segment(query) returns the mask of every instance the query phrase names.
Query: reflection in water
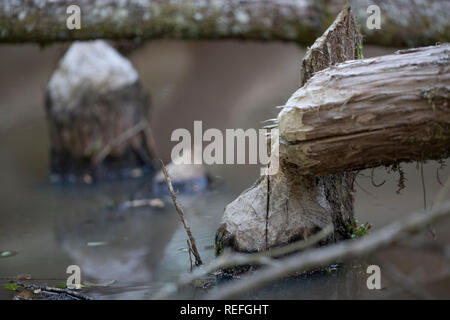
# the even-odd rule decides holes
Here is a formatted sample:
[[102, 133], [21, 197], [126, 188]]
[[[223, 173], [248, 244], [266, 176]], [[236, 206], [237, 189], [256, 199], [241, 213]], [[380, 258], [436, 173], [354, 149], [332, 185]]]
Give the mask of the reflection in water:
[[[104, 296], [126, 298], [144, 298], [165, 283], [176, 279], [179, 274], [188, 270], [189, 260], [186, 251], [186, 234], [168, 195], [163, 196], [164, 208], [139, 207], [123, 210], [120, 204], [127, 200], [150, 198], [152, 195], [148, 184], [141, 181], [126, 181], [95, 186], [64, 186], [57, 192], [60, 214], [56, 217], [54, 228], [55, 240], [62, 253], [68, 256], [73, 263], [81, 267], [82, 280], [98, 284], [116, 281], [111, 288], [97, 288], [94, 293], [100, 298]], [[186, 211], [187, 218], [192, 227], [201, 255], [209, 260], [213, 258], [213, 239], [221, 209], [217, 210], [216, 204], [225, 205], [228, 200], [218, 190], [194, 194], [179, 194], [178, 199]], [[90, 203], [93, 208], [80, 210], [80, 206], [67, 206], [68, 203], [80, 203], [81, 201]], [[215, 209], [217, 214], [210, 215]], [[152, 180], [148, 177], [142, 181]]]
[[[127, 210], [120, 210], [115, 207], [94, 209], [81, 212], [77, 209], [68, 208], [58, 216], [55, 226], [55, 234], [57, 242], [65, 254], [80, 266], [84, 276], [98, 282], [115, 280], [119, 283], [135, 284], [139, 283], [144, 284], [152, 282], [152, 274], [162, 257], [165, 247], [173, 235], [177, 226], [177, 219], [170, 210], [146, 207], [131, 208]], [[91, 201], [96, 202], [97, 195], [104, 197], [109, 194], [99, 190], [86, 190]], [[119, 185], [118, 190], [127, 190], [124, 185]], [[96, 243], [105, 245], [89, 246]]]

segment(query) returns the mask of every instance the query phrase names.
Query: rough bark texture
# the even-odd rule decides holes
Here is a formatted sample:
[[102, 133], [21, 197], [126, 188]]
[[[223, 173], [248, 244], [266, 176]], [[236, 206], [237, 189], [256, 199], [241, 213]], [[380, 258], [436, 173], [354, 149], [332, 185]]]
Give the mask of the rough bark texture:
[[[157, 0], [131, 0], [127, 1], [105, 0], [100, 1], [84, 0], [61, 0], [57, 2], [50, 2], [39, 0], [26, 1], [4, 0], [0, 3], [0, 40], [4, 42], [15, 42], [26, 41], [49, 42], [65, 40], [84, 40], [97, 38], [110, 39], [159, 39], [163, 38], [180, 39], [217, 39], [224, 38], [299, 41], [303, 43], [311, 43], [318, 36], [322, 15], [313, 2], [301, 1], [284, 1], [280, 2], [253, 0], [218, 0], [214, 1], [192, 0], [177, 1]], [[66, 7], [74, 4], [79, 5], [82, 13], [82, 25], [80, 30], [67, 30], [66, 25]]]
[[[323, 177], [307, 176], [301, 174], [301, 168], [287, 162], [281, 155], [280, 160], [280, 169], [277, 174], [270, 176], [263, 176], [249, 189], [245, 191], [234, 201], [226, 207], [221, 225], [216, 235], [216, 252], [220, 252], [225, 247], [231, 247], [235, 250], [249, 252], [260, 251], [294, 241], [304, 239], [330, 224], [334, 225], [335, 233], [326, 241], [333, 241], [349, 237], [351, 232], [347, 226], [353, 223], [353, 198], [352, 193], [354, 174], [350, 173], [342, 173]], [[352, 17], [350, 7], [345, 7], [327, 31], [314, 44], [304, 58], [302, 74], [303, 81], [307, 80], [312, 74], [329, 66], [334, 63], [357, 58], [357, 50], [360, 46], [361, 36]]]
[[383, 165], [388, 165], [402, 161], [415, 161], [440, 158], [447, 155], [450, 150], [450, 44], [398, 51], [396, 54], [357, 61], [347, 61], [317, 73], [289, 99], [278, 118], [281, 139], [280, 154], [290, 163], [298, 165], [303, 175], [320, 175]]
[[47, 93], [46, 109], [50, 135], [51, 161], [50, 170], [53, 177], [80, 180], [89, 183], [96, 179], [141, 174], [143, 170], [151, 169], [151, 134], [147, 123], [148, 99], [139, 82], [137, 73], [129, 61], [122, 57], [111, 47], [102, 41], [74, 43], [69, 49], [49, 82]]
[[[124, 1], [110, 0], [61, 0], [57, 1], [33, 0], [1, 0], [0, 5], [0, 42], [21, 42], [28, 41], [44, 43], [58, 41], [99, 39], [128, 39], [143, 40], [167, 38], [174, 39], [218, 39], [229, 38], [240, 39], [292, 41], [301, 44], [310, 45], [330, 25], [345, 2], [344, 0], [273, 0], [217, 0], [213, 1], [195, 0], [174, 1], [158, 0], [128, 0]], [[351, 5], [368, 43], [395, 46], [418, 46], [450, 41], [450, 3], [446, 0], [350, 0]], [[66, 7], [76, 4], [81, 8], [82, 30], [67, 30], [66, 25]], [[382, 22], [380, 30], [369, 30], [366, 26], [368, 6], [374, 4], [380, 6]]]
[[[433, 45], [439, 42], [450, 42], [450, 1], [430, 0], [350, 0], [353, 11], [361, 27], [365, 43], [375, 44], [385, 46], [406, 46], [411, 47], [418, 46]], [[381, 18], [381, 29], [375, 29], [369, 30], [366, 25], [367, 18], [369, 15], [366, 10], [371, 5], [376, 5], [380, 8]], [[339, 0], [330, 2], [338, 3]]]
[[300, 86], [301, 88], [314, 73], [337, 63], [352, 59], [359, 58], [362, 54], [362, 45], [361, 47], [362, 37], [358, 29], [354, 24], [353, 18], [349, 7], [341, 12], [331, 26], [327, 29], [321, 37], [317, 39], [308, 51], [302, 61], [301, 66]]

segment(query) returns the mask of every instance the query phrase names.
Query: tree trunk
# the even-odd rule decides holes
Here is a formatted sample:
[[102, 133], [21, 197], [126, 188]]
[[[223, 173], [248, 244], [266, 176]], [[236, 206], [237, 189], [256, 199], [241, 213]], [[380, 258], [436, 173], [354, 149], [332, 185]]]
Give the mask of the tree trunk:
[[298, 166], [302, 175], [321, 175], [384, 165], [389, 165], [403, 161], [416, 161], [448, 157], [450, 148], [450, 44], [399, 51], [395, 54], [363, 60], [345, 62], [316, 73], [304, 86], [294, 93], [278, 116], [278, 121], [281, 140], [280, 147], [281, 157], [288, 162]]
[[[221, 225], [216, 235], [216, 252], [220, 253], [224, 247], [231, 247], [235, 250], [248, 252], [261, 251], [294, 241], [306, 238], [327, 226], [333, 223], [335, 232], [326, 242], [349, 238], [352, 234], [349, 226], [353, 226], [353, 199], [352, 192], [355, 175], [351, 173], [340, 173], [323, 177], [307, 176], [300, 174], [301, 169], [295, 165], [289, 163], [281, 157], [280, 162], [280, 170], [273, 176], [263, 176], [252, 186], [226, 207]], [[303, 68], [302, 76], [304, 82], [315, 72], [323, 69], [334, 63], [357, 58], [360, 48], [361, 36], [352, 17], [350, 7], [345, 7], [329, 28], [315, 43], [308, 51], [302, 63]]]
[[124, 176], [140, 176], [145, 171], [152, 170], [151, 162], [153, 145], [152, 135], [147, 121], [148, 111], [148, 97], [141, 87], [137, 72], [128, 60], [103, 41], [99, 40], [87, 43], [74, 43], [66, 53], [59, 66], [52, 76], [48, 86], [46, 108], [50, 137], [51, 162], [50, 167], [51, 176], [55, 181], [66, 180], [90, 183], [97, 179], [113, 178]]
[[432, 159], [448, 155], [450, 148], [450, 116], [449, 109], [450, 61], [448, 44], [400, 51], [396, 54], [377, 58], [334, 64], [347, 59], [355, 59], [362, 56], [359, 36], [348, 9], [343, 10], [334, 23], [315, 43], [307, 53], [302, 63], [302, 86], [288, 101], [278, 116], [277, 124], [280, 134], [280, 170], [276, 175], [261, 177], [254, 185], [226, 207], [222, 223], [216, 235], [217, 252], [227, 246], [239, 251], [259, 251], [295, 240], [304, 239], [332, 222], [335, 232], [331, 241], [350, 237], [354, 225], [353, 212], [353, 182], [355, 178], [354, 170], [381, 165], [387, 165], [404, 161]]
[[[219, 0], [215, 1], [193, 0], [178, 1], [154, 0], [131, 0], [127, 1], [107, 0], [87, 0], [31, 1], [1, 0], [0, 5], [0, 42], [38, 42], [43, 44], [56, 41], [103, 39], [127, 39], [144, 40], [168, 38], [173, 39], [228, 39], [273, 40], [289, 41], [304, 45], [310, 45], [333, 20], [345, 2], [344, 0], [306, 0], [302, 1], [288, 0], [269, 1], [265, 0]], [[368, 43], [395, 46], [415, 46], [450, 41], [450, 3], [446, 0], [427, 1], [423, 0], [388, 1], [384, 0], [350, 0], [351, 4]], [[66, 20], [69, 16], [65, 11], [69, 5], [78, 5], [81, 9], [81, 30], [67, 30]], [[366, 11], [369, 6], [374, 4], [380, 7], [382, 20], [381, 29], [369, 30], [366, 26], [366, 21], [370, 14]]]

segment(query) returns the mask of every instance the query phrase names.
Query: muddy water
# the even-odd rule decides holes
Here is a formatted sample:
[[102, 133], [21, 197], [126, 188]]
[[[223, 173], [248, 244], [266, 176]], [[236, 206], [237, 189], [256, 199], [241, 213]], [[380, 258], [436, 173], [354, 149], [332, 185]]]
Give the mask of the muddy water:
[[[21, 274], [31, 274], [33, 283], [46, 283], [53, 285], [65, 282], [67, 265], [75, 264], [82, 268], [82, 281], [106, 285], [86, 289], [92, 296], [102, 299], [147, 299], [165, 283], [176, 280], [179, 274], [189, 270], [185, 233], [167, 196], [151, 193], [151, 178], [83, 186], [50, 185], [47, 180], [48, 154], [48, 140], [43, 103], [45, 86], [65, 47], [61, 45], [44, 50], [31, 46], [0, 46], [0, 53], [0, 230], [0, 250], [15, 251], [16, 255], [0, 259], [0, 299], [10, 299], [13, 294], [3, 288], [3, 284]], [[144, 85], [152, 94], [153, 107], [150, 117], [157, 141], [158, 156], [167, 161], [171, 151], [170, 133], [177, 128], [192, 129], [194, 120], [203, 120], [203, 128], [260, 128], [260, 122], [277, 114], [276, 106], [282, 104], [297, 87], [299, 62], [304, 52], [293, 45], [231, 42], [162, 42], [150, 43], [130, 56], [140, 74]], [[450, 298], [450, 222], [435, 226], [438, 238], [434, 242], [427, 233], [363, 259], [323, 272], [287, 279], [246, 297], [284, 299], [307, 298], [341, 299], [346, 298]], [[374, 170], [375, 184], [387, 181], [379, 188], [371, 183], [371, 170], [365, 170], [358, 178], [356, 188], [356, 214], [360, 222], [370, 222], [375, 230], [412, 211], [424, 211], [424, 193], [420, 171], [415, 164], [404, 165], [407, 187], [398, 194], [398, 176], [381, 168]], [[208, 171], [215, 179], [214, 188], [196, 195], [179, 195], [203, 259], [207, 261], [213, 258], [214, 234], [225, 206], [258, 177], [258, 167], [241, 165], [208, 167]], [[423, 166], [427, 210], [433, 206], [437, 195], [442, 189], [436, 174], [439, 164], [431, 161]], [[138, 208], [118, 211], [117, 205], [127, 200], [158, 197], [164, 201], [164, 208]], [[367, 290], [365, 268], [370, 264], [380, 264], [382, 271], [382, 290]], [[193, 288], [180, 293], [178, 297], [197, 298], [206, 292], [201, 288]], [[394, 51], [378, 48], [366, 48], [366, 57]], [[450, 175], [450, 169], [439, 170], [440, 181], [445, 182]]]

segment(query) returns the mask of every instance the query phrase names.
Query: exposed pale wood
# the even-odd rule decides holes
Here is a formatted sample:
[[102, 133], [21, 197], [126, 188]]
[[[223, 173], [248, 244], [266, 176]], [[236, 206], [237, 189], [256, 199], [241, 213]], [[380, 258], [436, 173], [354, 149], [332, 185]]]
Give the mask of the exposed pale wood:
[[[238, 251], [261, 251], [293, 241], [300, 239], [306, 239], [328, 225], [333, 223], [334, 231], [326, 242], [331, 242], [351, 237], [351, 230], [347, 227], [353, 225], [353, 198], [352, 194], [354, 177], [354, 173], [339, 173], [323, 177], [307, 176], [301, 175], [301, 168], [286, 162], [281, 156], [279, 172], [273, 175], [261, 177], [257, 182], [226, 207], [222, 221], [216, 235], [216, 248], [220, 249], [230, 247]], [[361, 36], [348, 6], [346, 6], [327, 30], [315, 43], [306, 54], [302, 62], [302, 78], [305, 82], [315, 73], [335, 63], [357, 58], [357, 50], [360, 46]]]
[[439, 158], [447, 155], [450, 150], [450, 105], [449, 101], [450, 79], [450, 44], [441, 45], [400, 51], [395, 54], [376, 58], [345, 62], [316, 73], [303, 87], [293, 94], [278, 117], [278, 121], [281, 139], [280, 146], [281, 157], [298, 166], [302, 175], [320, 175], [396, 163], [402, 161], [416, 161]]

